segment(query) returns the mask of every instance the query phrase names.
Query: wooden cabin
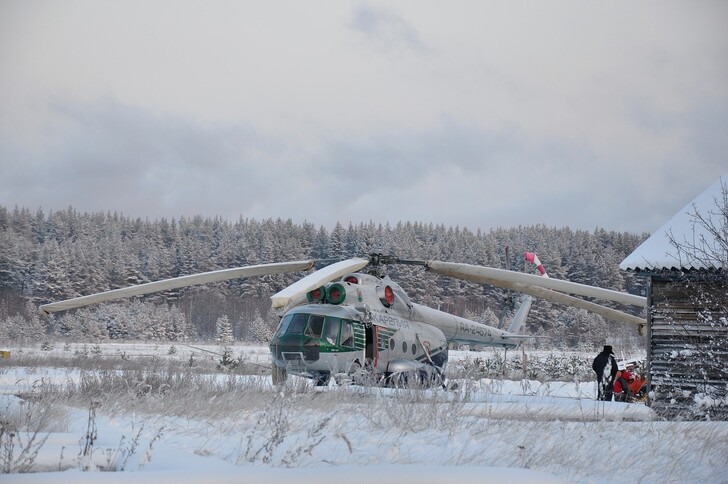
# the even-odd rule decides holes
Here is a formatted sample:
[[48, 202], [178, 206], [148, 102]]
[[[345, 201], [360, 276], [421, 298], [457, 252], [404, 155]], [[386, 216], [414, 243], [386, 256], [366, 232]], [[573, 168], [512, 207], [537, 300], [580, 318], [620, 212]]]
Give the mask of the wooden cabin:
[[647, 368], [649, 383], [649, 404], [663, 418], [691, 420], [695, 419], [728, 420], [728, 267], [725, 262], [728, 257], [728, 174], [726, 174], [679, 212], [627, 257], [620, 265], [621, 270], [632, 271], [648, 279], [648, 305], [647, 326], [649, 346], [647, 350]]

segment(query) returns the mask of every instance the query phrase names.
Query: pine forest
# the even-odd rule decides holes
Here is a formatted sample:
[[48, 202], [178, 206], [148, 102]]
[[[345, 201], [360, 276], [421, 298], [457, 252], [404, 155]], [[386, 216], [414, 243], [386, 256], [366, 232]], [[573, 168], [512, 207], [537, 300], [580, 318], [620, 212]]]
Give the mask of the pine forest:
[[[215, 341], [226, 344], [238, 340], [266, 341], [277, 324], [277, 317], [270, 309], [270, 296], [306, 274], [300, 273], [244, 279], [199, 286], [90, 307], [44, 317], [36, 310], [40, 304], [142, 283], [213, 270], [273, 262], [312, 259], [342, 259], [380, 253], [406, 259], [444, 260], [506, 269], [506, 246], [512, 270], [535, 272], [535, 267], [525, 265], [522, 254], [535, 251], [551, 277], [644, 295], [644, 281], [618, 269], [619, 263], [649, 235], [600, 230], [588, 231], [535, 225], [472, 231], [467, 228], [411, 222], [336, 225], [333, 229], [278, 219], [257, 220], [242, 217], [235, 221], [200, 216], [155, 220], [133, 219], [117, 213], [82, 213], [72, 209], [47, 213], [0, 206], [0, 342], [16, 340], [94, 342], [118, 339], [153, 341]], [[417, 266], [391, 265], [387, 273], [406, 290], [412, 300], [495, 326], [513, 310], [514, 295], [498, 288], [437, 276]], [[637, 342], [637, 329], [585, 311], [536, 300], [527, 322], [526, 333], [541, 336], [533, 345], [556, 349], [591, 350], [613, 338]]]

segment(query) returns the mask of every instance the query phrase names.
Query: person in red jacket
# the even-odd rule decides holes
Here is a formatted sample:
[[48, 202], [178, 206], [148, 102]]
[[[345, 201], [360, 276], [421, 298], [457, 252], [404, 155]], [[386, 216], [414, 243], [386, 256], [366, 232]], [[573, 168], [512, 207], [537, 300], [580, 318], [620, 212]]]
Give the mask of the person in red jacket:
[[625, 402], [633, 400], [634, 394], [632, 389], [629, 383], [633, 382], [635, 378], [633, 373], [625, 369], [617, 372], [614, 384], [614, 393], [615, 401]]
[[646, 377], [638, 375], [638, 368], [635, 364], [617, 373], [614, 385], [614, 395], [616, 401], [631, 402], [638, 400], [643, 394], [647, 380]]

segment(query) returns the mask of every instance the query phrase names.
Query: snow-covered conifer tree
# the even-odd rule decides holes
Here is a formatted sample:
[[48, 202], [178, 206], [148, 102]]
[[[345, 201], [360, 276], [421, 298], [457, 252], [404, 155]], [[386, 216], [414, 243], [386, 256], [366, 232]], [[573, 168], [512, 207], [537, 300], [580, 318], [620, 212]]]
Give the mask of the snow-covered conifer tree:
[[271, 340], [275, 329], [271, 323], [262, 317], [260, 311], [256, 309], [253, 321], [250, 324], [250, 332], [253, 339], [259, 342], [266, 343]]
[[232, 329], [232, 325], [227, 315], [222, 315], [217, 319], [216, 324], [216, 331], [215, 335], [217, 343], [224, 345], [232, 344], [234, 341], [233, 333]]

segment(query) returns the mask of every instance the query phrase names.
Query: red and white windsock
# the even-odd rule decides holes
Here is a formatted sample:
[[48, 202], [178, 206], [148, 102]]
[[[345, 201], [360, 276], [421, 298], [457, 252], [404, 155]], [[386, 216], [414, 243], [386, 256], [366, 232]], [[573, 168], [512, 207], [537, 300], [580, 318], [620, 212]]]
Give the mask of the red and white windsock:
[[543, 266], [535, 253], [529, 252], [525, 252], [525, 260], [536, 265], [539, 272], [541, 276], [548, 278], [549, 277], [546, 272]]

